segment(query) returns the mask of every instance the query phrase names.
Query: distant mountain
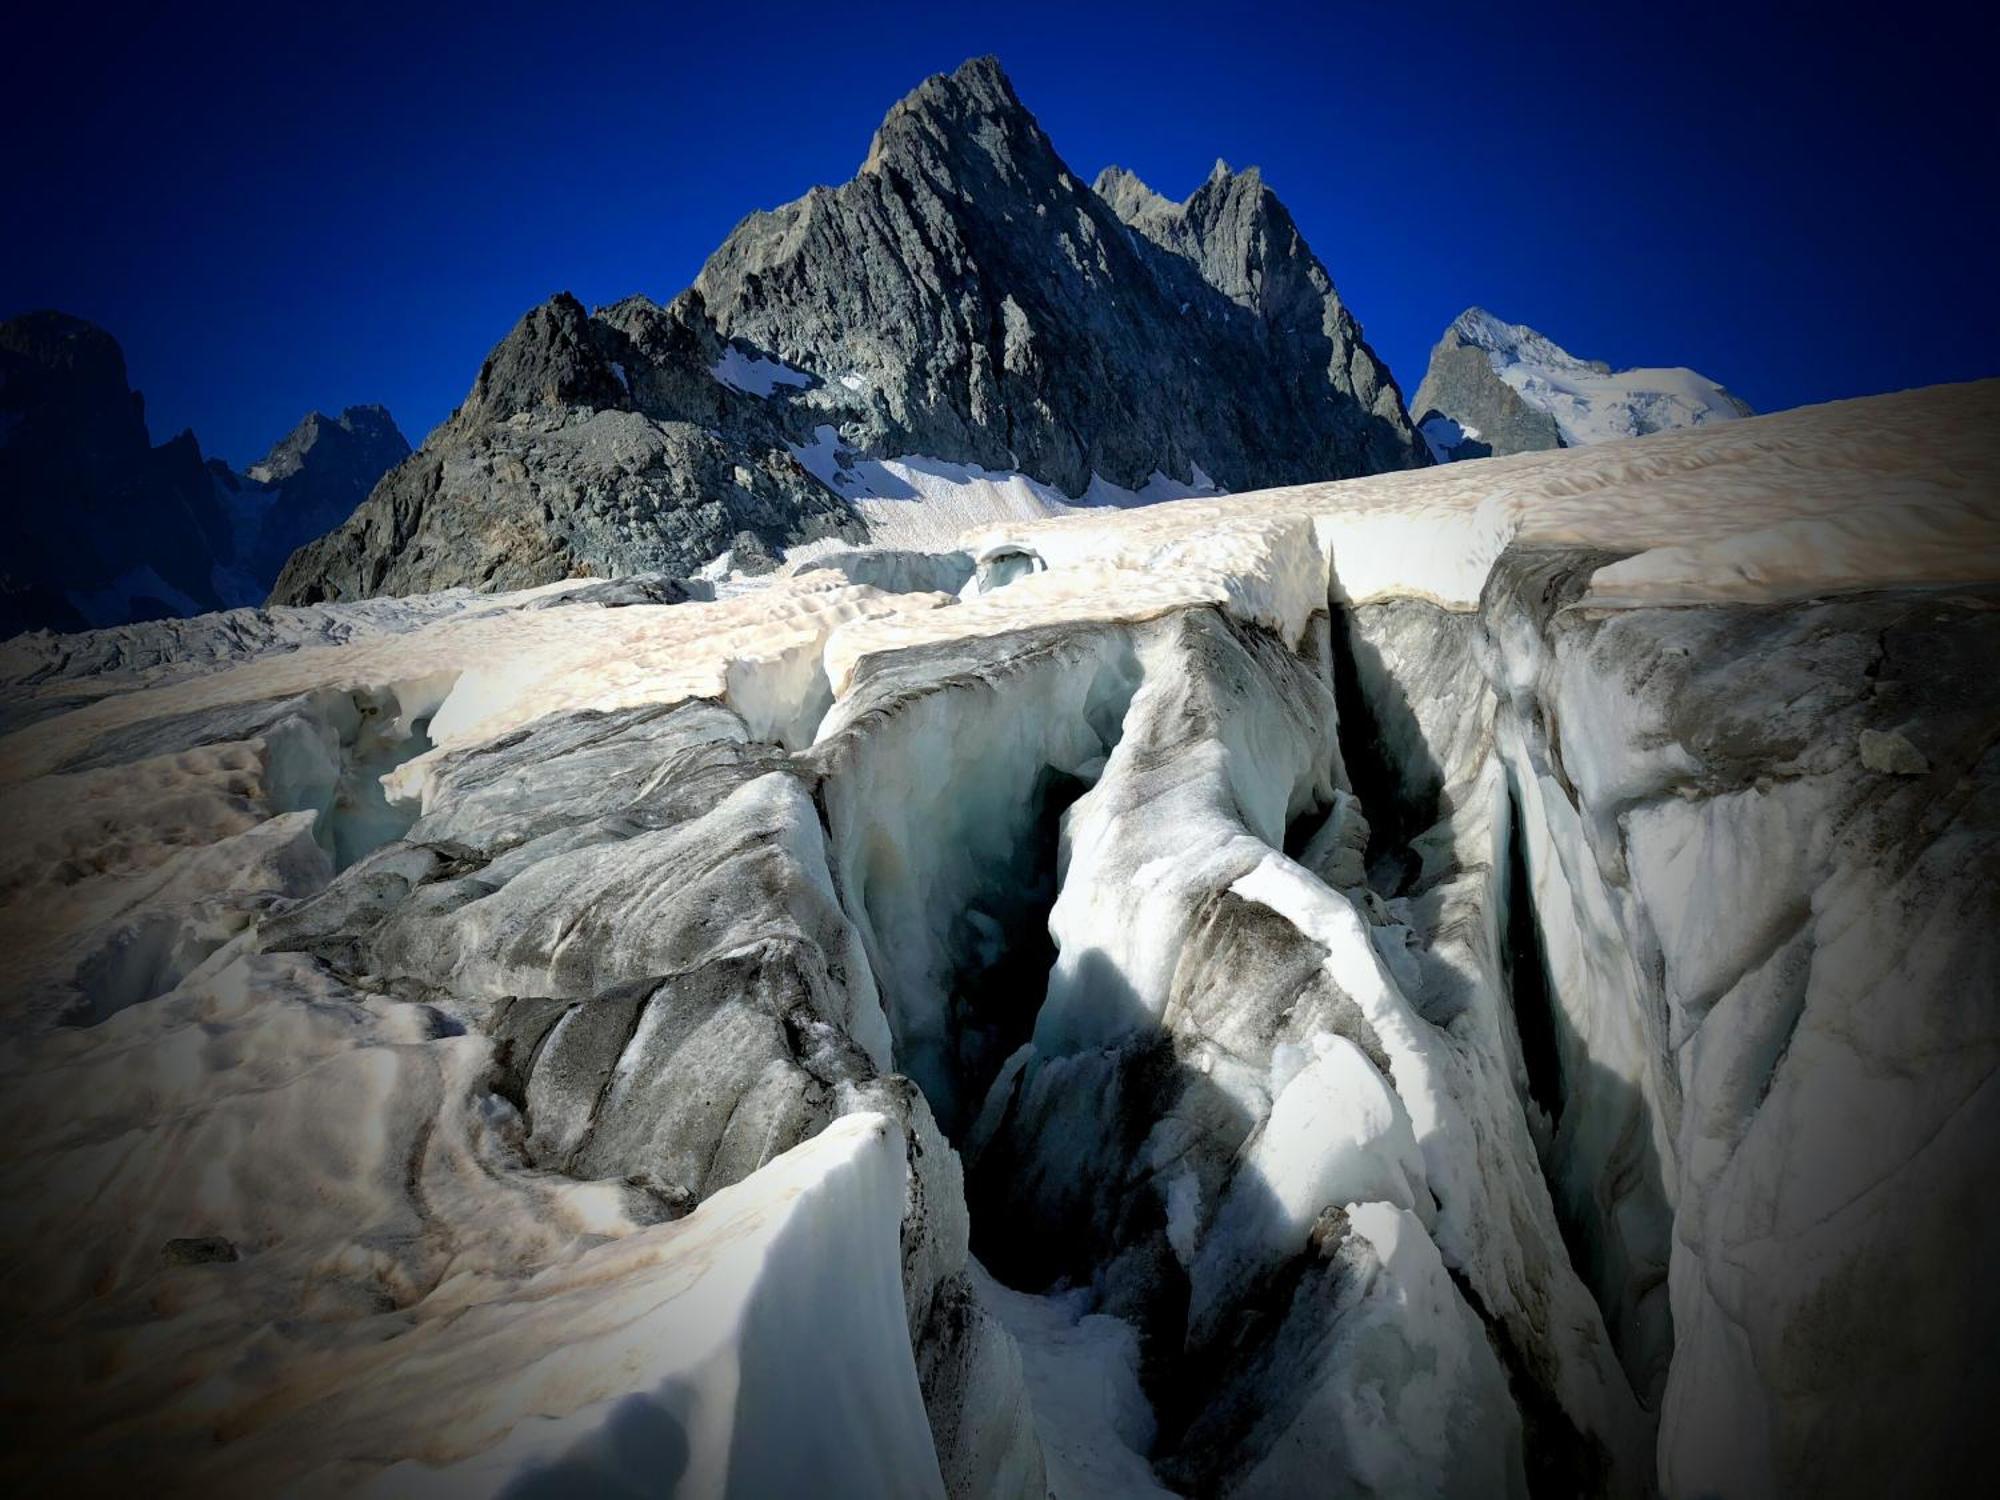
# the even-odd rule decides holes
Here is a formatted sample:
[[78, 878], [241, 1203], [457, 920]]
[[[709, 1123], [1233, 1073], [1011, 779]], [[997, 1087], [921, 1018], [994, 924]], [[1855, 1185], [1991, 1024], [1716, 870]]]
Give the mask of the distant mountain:
[[344, 527], [291, 559], [272, 598], [311, 602], [454, 586], [519, 587], [573, 575], [696, 570], [724, 551], [751, 559], [823, 537], [934, 544], [974, 519], [1367, 473], [1428, 462], [1395, 385], [1282, 205], [1256, 172], [1218, 171], [1183, 204], [1172, 204], [1114, 168], [1092, 189], [1071, 172], [992, 58], [928, 80], [889, 111], [853, 181], [747, 217], [710, 259], [691, 288], [664, 307], [636, 297], [590, 314], [565, 294], [528, 313], [488, 359], [465, 403]]
[[384, 407], [372, 404], [348, 407], [336, 418], [316, 411], [309, 414], [261, 460], [237, 475], [218, 460], [209, 461], [237, 527], [238, 546], [234, 571], [242, 575], [244, 602], [261, 602], [293, 550], [342, 524], [387, 473], [411, 454], [410, 446]]
[[43, 310], [0, 323], [0, 502], [6, 507], [7, 544], [0, 558], [0, 636], [36, 628], [72, 630], [199, 612], [262, 600], [283, 559], [301, 542], [339, 522], [409, 448], [385, 411], [378, 407], [351, 408], [337, 420], [314, 413], [245, 476], [204, 455], [192, 431], [155, 447], [149, 439], [142, 396], [130, 389], [122, 349], [109, 333], [84, 319]]
[[1683, 367], [1613, 370], [1604, 362], [1579, 359], [1526, 325], [1508, 323], [1477, 307], [1458, 316], [1435, 348], [1410, 408], [1434, 457], [1440, 461], [1570, 447], [1752, 415], [1751, 407], [1709, 378]]
[[0, 630], [8, 634], [42, 625], [65, 629], [201, 610], [220, 603], [212, 576], [215, 559], [230, 550], [230, 528], [194, 437], [187, 432], [155, 448], [147, 431], [142, 398], [128, 386], [123, 353], [111, 335], [83, 320], [44, 310], [0, 323], [0, 496], [6, 503], [8, 542], [0, 569]]

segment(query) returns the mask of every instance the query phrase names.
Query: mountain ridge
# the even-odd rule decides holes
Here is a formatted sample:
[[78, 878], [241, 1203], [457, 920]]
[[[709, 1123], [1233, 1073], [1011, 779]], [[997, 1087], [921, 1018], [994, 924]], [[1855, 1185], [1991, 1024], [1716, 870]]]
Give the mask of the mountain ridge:
[[631, 296], [589, 313], [567, 293], [530, 311], [486, 359], [465, 402], [343, 527], [292, 557], [272, 602], [310, 603], [452, 586], [519, 587], [571, 576], [659, 571], [689, 575], [725, 551], [754, 563], [805, 543], [862, 540], [887, 520], [921, 519], [937, 485], [972, 499], [935, 508], [932, 531], [987, 506], [1062, 508], [1095, 493], [1127, 498], [1260, 487], [1427, 463], [1396, 386], [1283, 207], [1255, 174], [1239, 174], [1160, 239], [1135, 229], [1068, 167], [993, 58], [979, 58], [923, 82], [888, 110], [852, 180], [742, 218], [687, 289], [665, 304]]

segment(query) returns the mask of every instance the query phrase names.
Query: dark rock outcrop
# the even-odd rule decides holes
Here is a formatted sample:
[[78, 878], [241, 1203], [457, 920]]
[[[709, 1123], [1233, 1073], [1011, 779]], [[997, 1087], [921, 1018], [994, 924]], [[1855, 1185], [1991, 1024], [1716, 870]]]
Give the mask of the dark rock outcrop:
[[[1398, 389], [1288, 212], [1254, 166], [1237, 174], [1219, 160], [1209, 178], [1182, 204], [1172, 204], [1124, 169], [1110, 166], [1096, 179], [1095, 190], [1132, 229], [1168, 255], [1157, 269], [1170, 286], [1187, 288], [1179, 302], [1189, 316], [1209, 288], [1249, 315], [1246, 333], [1253, 346], [1262, 345], [1264, 371], [1287, 388], [1264, 399], [1300, 403], [1299, 417], [1308, 429], [1327, 427], [1333, 451], [1322, 465], [1325, 475], [1341, 475], [1409, 467], [1422, 445], [1413, 443]], [[1323, 371], [1323, 381], [1295, 381], [1299, 372]]]
[[1430, 442], [1434, 457], [1446, 461], [1548, 450], [1564, 446], [1553, 416], [1532, 406], [1500, 378], [1484, 350], [1458, 341], [1450, 331], [1435, 349], [1413, 403], [1421, 431]]
[[779, 548], [826, 535], [860, 540], [866, 533], [848, 505], [805, 471], [784, 447], [784, 431], [758, 398], [725, 386], [707, 372], [721, 351], [693, 293], [664, 308], [637, 297], [592, 316], [566, 292], [528, 313], [486, 360], [466, 401], [417, 453], [393, 470], [341, 528], [296, 552], [277, 580], [273, 603], [304, 604], [466, 585], [490, 589], [526, 587], [568, 578], [644, 572], [687, 573], [744, 538]]

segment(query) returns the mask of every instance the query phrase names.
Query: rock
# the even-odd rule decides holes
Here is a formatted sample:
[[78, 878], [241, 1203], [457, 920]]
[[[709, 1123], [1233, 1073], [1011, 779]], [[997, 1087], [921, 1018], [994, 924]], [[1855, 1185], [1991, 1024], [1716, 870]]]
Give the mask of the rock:
[[1909, 776], [1921, 776], [1930, 773], [1930, 763], [1901, 733], [1864, 728], [1858, 738], [1861, 760], [1866, 769], [1886, 774]]
[[170, 1239], [162, 1246], [161, 1261], [164, 1266], [174, 1267], [237, 1262], [240, 1257], [235, 1243], [219, 1235]]
[[[466, 585], [491, 591], [534, 586], [569, 578], [655, 572], [687, 577], [741, 538], [776, 548], [826, 537], [860, 539], [866, 534], [846, 502], [801, 469], [783, 445], [783, 430], [757, 399], [730, 391], [695, 362], [716, 344], [689, 329], [702, 316], [698, 298], [686, 297], [669, 309], [626, 304], [594, 319], [566, 294], [527, 314], [484, 365], [468, 400], [340, 529], [298, 551], [272, 591], [275, 604], [332, 601]], [[645, 345], [661, 351], [659, 364], [647, 361]]]
[[122, 351], [108, 333], [81, 319], [46, 310], [0, 322], [0, 496], [6, 496], [12, 532], [4, 581], [0, 580], [0, 633], [52, 626], [64, 630], [198, 611], [221, 603], [211, 575], [217, 563], [230, 557], [230, 527], [195, 439], [187, 432], [154, 448], [147, 433], [142, 398], [128, 388]]
[[1410, 403], [1420, 431], [1430, 445], [1432, 456], [1440, 462], [1558, 448], [1564, 444], [1554, 417], [1532, 405], [1498, 375], [1486, 350], [1456, 340], [1449, 330], [1433, 351], [1424, 377]]
[[336, 418], [315, 411], [239, 477], [212, 460], [218, 483], [233, 496], [229, 503], [237, 518], [238, 539], [231, 567], [243, 576], [243, 594], [229, 603], [259, 603], [294, 549], [342, 524], [388, 472], [410, 455], [409, 444], [383, 406], [349, 406]]

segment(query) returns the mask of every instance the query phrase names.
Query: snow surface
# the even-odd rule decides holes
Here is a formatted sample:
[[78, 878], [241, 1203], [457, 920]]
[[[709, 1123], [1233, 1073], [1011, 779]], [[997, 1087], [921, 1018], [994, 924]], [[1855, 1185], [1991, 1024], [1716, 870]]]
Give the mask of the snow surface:
[[1070, 497], [1055, 487], [1017, 471], [998, 471], [917, 454], [877, 460], [849, 453], [841, 444], [835, 427], [819, 425], [812, 445], [793, 445], [790, 450], [805, 469], [854, 504], [868, 524], [872, 542], [883, 547], [930, 551], [951, 547], [966, 528], [996, 522], [1037, 520], [1083, 510], [1124, 508], [1219, 492], [1197, 465], [1187, 483], [1156, 472], [1137, 490], [1118, 486], [1094, 474], [1082, 497]]
[[1477, 440], [1480, 436], [1479, 429], [1465, 425], [1452, 418], [1441, 415], [1433, 415], [1419, 424], [1419, 432], [1424, 439], [1434, 461], [1440, 464], [1448, 462], [1451, 451], [1466, 440]]
[[[976, 555], [1007, 546], [1036, 553], [1051, 564], [1049, 588], [1145, 606], [1167, 588], [1192, 587], [1190, 573], [1210, 572], [1199, 586], [1212, 590], [1237, 569], [1215, 554], [1220, 548], [1244, 559], [1283, 528], [1304, 521], [1315, 527], [1336, 598], [1352, 601], [1414, 596], [1462, 610], [1475, 607], [1493, 562], [1511, 541], [1601, 546], [1632, 554], [1594, 574], [1586, 603], [1601, 606], [1773, 601], [1870, 588], [1980, 580], [2000, 573], [2000, 532], [1993, 515], [1995, 454], [1988, 435], [2000, 412], [1992, 381], [1907, 392], [1650, 435], [1646, 439], [1228, 496], [1167, 502], [1124, 513], [1094, 512], [978, 527], [960, 539]], [[1231, 603], [1271, 597], [1264, 567], [1226, 588]], [[993, 597], [1003, 601], [1042, 579], [1039, 575]]]
[[[206, 1477], [238, 1493], [354, 1488], [400, 1495], [498, 1493], [513, 1485], [560, 1486], [565, 1492], [642, 1493], [672, 1478], [684, 1494], [943, 1494], [911, 1356], [900, 1273], [906, 1151], [900, 1129], [880, 1115], [852, 1114], [673, 1224], [634, 1220], [623, 1188], [521, 1169], [519, 1115], [490, 1089], [493, 1043], [448, 1026], [431, 1009], [352, 992], [301, 957], [237, 956], [98, 1027], [10, 1043], [0, 1055], [12, 1151], [4, 1168], [10, 1235], [36, 1273], [9, 1278], [10, 1305], [30, 1283], [56, 1303], [35, 1308], [113, 1375], [89, 1379], [77, 1363], [4, 1373], [10, 1404], [80, 1432], [118, 1412], [126, 1441], [142, 1432], [175, 1458], [183, 1484]], [[175, 1236], [225, 1238], [236, 1250], [227, 1262], [159, 1269], [159, 1245]], [[154, 1361], [148, 1307], [174, 1312], [176, 1362]], [[246, 1435], [220, 1448], [211, 1433], [235, 1428]]]
[[[305, 693], [329, 686], [389, 686], [453, 673], [456, 684], [432, 717], [429, 734], [438, 750], [489, 739], [554, 711], [617, 708], [711, 698], [738, 704], [762, 735], [809, 739], [818, 713], [799, 719], [821, 670], [821, 650], [838, 625], [870, 615], [936, 609], [951, 601], [937, 594], [892, 595], [849, 585], [838, 572], [816, 571], [746, 597], [656, 609], [524, 609], [519, 606], [574, 584], [558, 585], [505, 599], [513, 606], [457, 609], [423, 629], [361, 633], [342, 644], [290, 646], [291, 638], [222, 670], [176, 681], [171, 666], [158, 686], [142, 678], [136, 688], [11, 735], [0, 752], [0, 781], [45, 771], [101, 734], [159, 715], [212, 709]], [[419, 795], [428, 760], [403, 767], [406, 794]]]
[[715, 365], [711, 367], [711, 374], [720, 382], [746, 394], [768, 397], [781, 388], [803, 388], [812, 384], [815, 376], [767, 356], [747, 354], [735, 343], [728, 343]]

